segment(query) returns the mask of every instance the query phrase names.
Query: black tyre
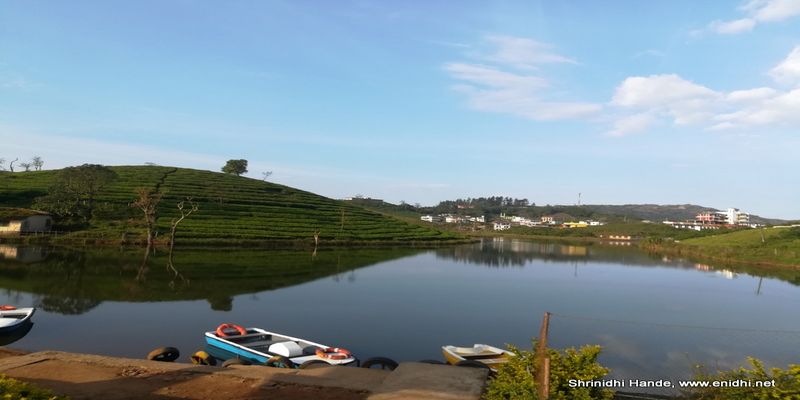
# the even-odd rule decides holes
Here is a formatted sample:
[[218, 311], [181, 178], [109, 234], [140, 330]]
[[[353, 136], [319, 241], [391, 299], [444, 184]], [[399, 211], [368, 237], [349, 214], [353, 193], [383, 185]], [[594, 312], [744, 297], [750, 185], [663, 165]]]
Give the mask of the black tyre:
[[248, 365], [252, 364], [249, 361], [237, 358], [232, 358], [223, 362], [222, 367], [225, 368], [229, 367], [233, 365]]
[[172, 347], [162, 347], [152, 351], [147, 355], [147, 359], [149, 360], [165, 362], [171, 362], [176, 360], [180, 355], [179, 349]]
[[204, 351], [198, 351], [193, 354], [190, 358], [193, 364], [200, 365], [216, 366], [216, 359]]
[[374, 357], [366, 360], [361, 364], [361, 368], [371, 368], [376, 367], [383, 370], [393, 370], [397, 368], [399, 364], [395, 361], [385, 357]]
[[490, 370], [490, 369], [487, 365], [477, 361], [473, 360], [462, 360], [455, 364], [455, 366], [462, 367], [474, 368]]
[[303, 363], [299, 366], [299, 369], [308, 369], [323, 368], [332, 366], [332, 365], [322, 360], [310, 360]]
[[282, 356], [272, 356], [265, 364], [266, 366], [280, 368], [298, 368], [289, 358]]
[[428, 359], [424, 359], [426, 360], [417, 361], [420, 363], [431, 364], [440, 365], [444, 365], [447, 363], [441, 362], [443, 361]]

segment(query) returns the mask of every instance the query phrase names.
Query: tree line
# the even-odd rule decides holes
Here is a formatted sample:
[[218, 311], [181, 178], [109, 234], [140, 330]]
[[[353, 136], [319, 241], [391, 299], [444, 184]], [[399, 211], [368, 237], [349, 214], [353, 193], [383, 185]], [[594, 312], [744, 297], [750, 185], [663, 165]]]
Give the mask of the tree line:
[[32, 170], [37, 171], [41, 171], [43, 167], [44, 163], [42, 157], [38, 156], [34, 156], [31, 160], [27, 161], [20, 162], [18, 157], [13, 160], [10, 160], [6, 167], [6, 159], [0, 157], [0, 172], [15, 172], [15, 164], [24, 170], [24, 172], [28, 172]]

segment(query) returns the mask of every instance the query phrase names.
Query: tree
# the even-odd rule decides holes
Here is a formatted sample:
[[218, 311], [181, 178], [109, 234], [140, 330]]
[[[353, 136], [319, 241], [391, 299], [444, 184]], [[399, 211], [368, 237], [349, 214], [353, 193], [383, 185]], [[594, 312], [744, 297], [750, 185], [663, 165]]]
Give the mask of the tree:
[[39, 171], [41, 171], [43, 166], [44, 162], [40, 156], [34, 156], [32, 159], [31, 163], [34, 168], [34, 170]]
[[24, 162], [19, 164], [24, 170], [25, 172], [29, 172], [32, 166], [32, 163]]
[[49, 189], [47, 195], [37, 199], [35, 204], [37, 208], [53, 213], [57, 216], [70, 218], [75, 217], [81, 218], [84, 222], [88, 222], [92, 215], [96, 198], [101, 189], [116, 179], [118, 174], [106, 166], [91, 164], [85, 164], [80, 166], [65, 168], [58, 173], [53, 184]]
[[136, 191], [138, 197], [134, 202], [130, 203], [131, 207], [136, 208], [142, 211], [146, 228], [146, 237], [148, 251], [151, 246], [152, 248], [155, 227], [157, 216], [157, 207], [163, 196], [163, 194], [151, 188], [138, 188]]
[[[192, 213], [197, 212], [199, 208], [198, 204], [193, 201], [192, 197], [187, 197], [186, 200], [182, 201], [177, 204], [177, 208], [181, 215], [177, 218], [173, 219], [171, 224], [170, 245], [170, 255], [173, 249], [176, 231], [178, 226], [185, 218], [189, 217]], [[185, 204], [188, 202], [189, 207], [187, 209]]]
[[232, 174], [238, 176], [248, 172], [247, 168], [248, 164], [248, 161], [244, 159], [240, 159], [236, 160], [232, 159], [227, 161], [226, 165], [222, 167], [221, 171], [228, 174]]
[[14, 163], [18, 161], [20, 159], [16, 158], [9, 163], [9, 168], [10, 172], [14, 173]]

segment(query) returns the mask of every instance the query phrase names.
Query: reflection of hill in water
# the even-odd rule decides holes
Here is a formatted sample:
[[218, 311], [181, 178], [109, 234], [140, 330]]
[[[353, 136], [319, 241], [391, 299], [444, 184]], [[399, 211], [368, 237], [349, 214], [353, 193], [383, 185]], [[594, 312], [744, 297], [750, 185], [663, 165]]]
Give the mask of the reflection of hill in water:
[[168, 268], [168, 255], [159, 253], [150, 256], [144, 264], [143, 252], [117, 251], [105, 249], [96, 251], [77, 251], [55, 250], [34, 264], [0, 258], [0, 288], [32, 293], [37, 297], [37, 306], [49, 311], [65, 314], [81, 314], [106, 301], [122, 301], [139, 302], [207, 299], [214, 310], [229, 310], [235, 295], [278, 289], [330, 276], [355, 276], [347, 272], [380, 262], [412, 255], [421, 251], [412, 249], [369, 249], [318, 251], [315, 257], [308, 251], [272, 250], [203, 250], [179, 251], [174, 254], [174, 269]]
[[755, 276], [775, 278], [800, 286], [800, 270], [780, 268], [755, 267], [738, 265], [726, 265], [719, 263], [714, 266], [685, 259], [669, 257], [659, 254], [649, 253], [633, 246], [588, 244], [582, 245], [547, 242], [535, 242], [516, 239], [486, 238], [475, 244], [444, 248], [436, 250], [436, 257], [444, 259], [450, 259], [465, 263], [483, 265], [494, 268], [513, 267], [522, 267], [533, 261], [539, 261], [561, 263], [609, 263], [645, 267], [663, 267], [683, 269], [693, 269], [703, 271], [715, 271], [727, 277], [735, 277], [736, 273], [744, 273]]

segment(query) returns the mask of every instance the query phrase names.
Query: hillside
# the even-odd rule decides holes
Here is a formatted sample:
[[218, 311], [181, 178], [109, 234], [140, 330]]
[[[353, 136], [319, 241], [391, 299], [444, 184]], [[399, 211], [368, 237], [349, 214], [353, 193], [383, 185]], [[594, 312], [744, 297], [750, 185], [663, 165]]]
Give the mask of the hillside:
[[[694, 219], [697, 214], [705, 212], [713, 212], [718, 210], [713, 208], [690, 204], [674, 205], [638, 204], [628, 204], [624, 205], [587, 205], [581, 206], [589, 209], [598, 214], [621, 217], [626, 217], [636, 219], [656, 221], [669, 220], [685, 220]], [[751, 222], [765, 224], [781, 224], [787, 222], [783, 220], [766, 218], [755, 215], [751, 215]]]
[[703, 255], [722, 259], [800, 266], [800, 228], [770, 228], [746, 230], [711, 236], [686, 240], [682, 241], [679, 246], [683, 251], [702, 253]]
[[[165, 194], [158, 208], [157, 229], [161, 238], [168, 232], [171, 220], [178, 214], [176, 203], [191, 196], [199, 206], [199, 211], [181, 223], [178, 233], [178, 243], [208, 243], [231, 244], [271, 242], [298, 242], [313, 243], [313, 233], [319, 230], [321, 243], [385, 242], [400, 243], [425, 242], [458, 239], [457, 235], [422, 226], [409, 224], [357, 206], [277, 184], [231, 175], [198, 170], [157, 166], [120, 166], [111, 168], [118, 177], [99, 192], [91, 221], [83, 232], [70, 234], [72, 238], [84, 235], [94, 239], [119, 240], [125, 236], [128, 241], [143, 237], [142, 213], [128, 206], [136, 198], [135, 189], [142, 187], [154, 188]], [[0, 207], [31, 208], [36, 197], [44, 196], [59, 172], [54, 170], [37, 172], [0, 173]]]

